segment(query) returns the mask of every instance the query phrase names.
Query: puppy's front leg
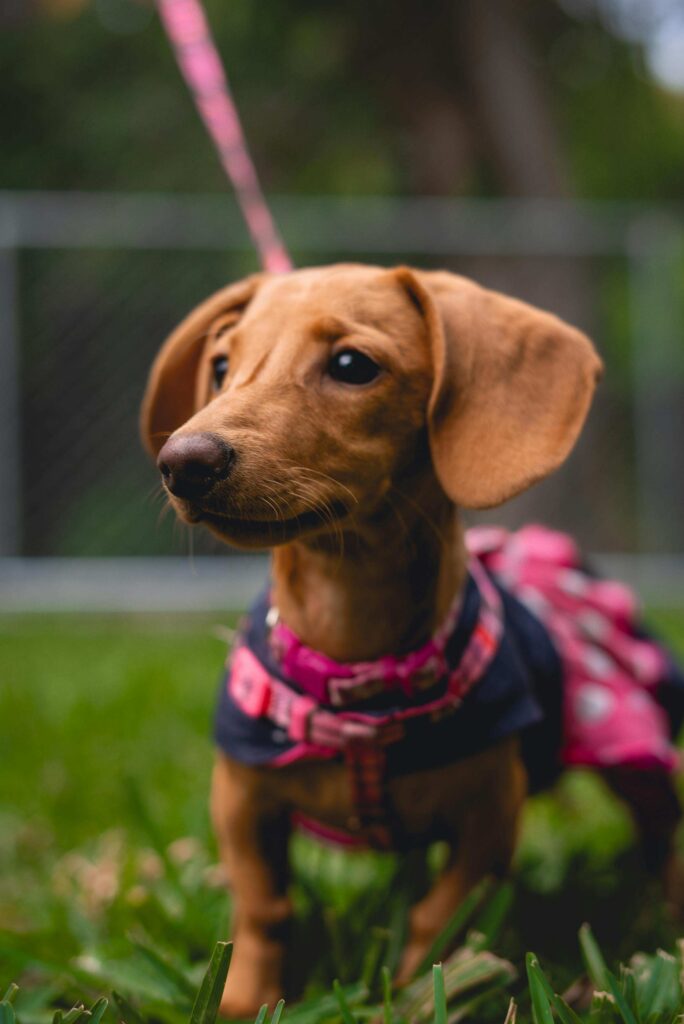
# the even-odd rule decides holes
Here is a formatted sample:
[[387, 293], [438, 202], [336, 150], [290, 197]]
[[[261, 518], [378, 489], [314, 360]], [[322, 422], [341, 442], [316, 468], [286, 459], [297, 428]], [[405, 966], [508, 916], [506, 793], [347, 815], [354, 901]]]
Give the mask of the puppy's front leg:
[[234, 899], [233, 933], [234, 951], [221, 1006], [223, 1016], [237, 1017], [253, 1015], [264, 1002], [273, 1006], [282, 995], [285, 940], [292, 909], [287, 895], [289, 816], [284, 805], [267, 792], [265, 771], [238, 764], [223, 755], [218, 755], [212, 780], [211, 813], [220, 851]]
[[519, 816], [527, 791], [526, 773], [518, 753], [517, 740], [508, 740], [500, 745], [455, 766], [453, 773], [445, 775], [441, 783], [444, 800], [443, 816], [450, 834], [450, 852], [447, 864], [424, 898], [414, 905], [410, 913], [409, 938], [403, 953], [396, 980], [400, 984], [407, 983], [421, 964], [433, 943], [470, 890], [487, 875], [501, 876], [507, 872], [516, 844]]

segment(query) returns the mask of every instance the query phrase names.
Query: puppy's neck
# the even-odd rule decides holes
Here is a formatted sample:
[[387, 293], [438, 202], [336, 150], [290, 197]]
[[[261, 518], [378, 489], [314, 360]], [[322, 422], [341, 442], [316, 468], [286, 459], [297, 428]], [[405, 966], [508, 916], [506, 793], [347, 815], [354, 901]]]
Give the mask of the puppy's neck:
[[338, 661], [373, 660], [388, 654], [402, 655], [426, 642], [445, 617], [466, 576], [466, 559], [462, 528], [457, 512], [438, 488], [430, 487], [411, 492], [391, 493], [371, 519], [337, 536], [330, 535], [311, 541], [296, 541], [275, 549], [273, 556], [273, 598], [283, 620], [304, 643]]

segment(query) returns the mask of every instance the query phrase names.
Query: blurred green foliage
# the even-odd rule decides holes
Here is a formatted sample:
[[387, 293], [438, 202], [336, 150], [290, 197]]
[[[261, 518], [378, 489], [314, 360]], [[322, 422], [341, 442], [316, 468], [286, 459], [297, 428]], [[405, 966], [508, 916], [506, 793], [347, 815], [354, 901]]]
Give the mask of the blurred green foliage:
[[[412, 193], [419, 187], [415, 155], [423, 140], [423, 117], [463, 89], [463, 61], [456, 48], [458, 25], [453, 19], [454, 4], [443, 0], [422, 8], [404, 3], [370, 5], [354, 0], [342, 5], [270, 0], [267, 5], [241, 0], [207, 0], [206, 6], [266, 187], [279, 192]], [[97, 3], [65, 5], [76, 12], [58, 17], [36, 11], [6, 25], [0, 35], [0, 104], [5, 114], [0, 185], [7, 188], [222, 190], [226, 184], [151, 5], [134, 0], [101, 0]], [[684, 196], [684, 97], [665, 92], [647, 75], [639, 46], [612, 35], [597, 16], [573, 17], [570, 5], [538, 0], [516, 0], [512, 7], [553, 116], [574, 192], [587, 197], [674, 199]], [[478, 147], [452, 189], [483, 195], [506, 191]], [[441, 122], [441, 135], [460, 131], [458, 118]], [[474, 125], [480, 115], [467, 107], [458, 116]], [[415, 67], [409, 68], [407, 54], [414, 41]]]

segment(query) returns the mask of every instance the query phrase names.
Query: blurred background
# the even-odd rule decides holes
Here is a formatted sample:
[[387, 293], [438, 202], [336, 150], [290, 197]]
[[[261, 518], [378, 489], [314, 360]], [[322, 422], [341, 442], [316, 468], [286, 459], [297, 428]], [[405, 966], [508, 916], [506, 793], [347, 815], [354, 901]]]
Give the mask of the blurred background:
[[[164, 336], [194, 304], [228, 281], [257, 269], [257, 261], [224, 175], [182, 79], [151, 0], [0, 0], [0, 993], [13, 977], [23, 986], [17, 1006], [22, 1024], [49, 1024], [48, 1006], [117, 988], [155, 1022], [179, 1024], [214, 940], [227, 935], [227, 906], [204, 800], [211, 768], [210, 717], [229, 630], [266, 575], [265, 560], [236, 554], [174, 524], [138, 438], [137, 413], [148, 368]], [[348, 259], [449, 268], [559, 313], [594, 337], [608, 369], [580, 444], [560, 473], [492, 516], [511, 525], [535, 518], [572, 531], [602, 565], [637, 584], [657, 627], [684, 653], [684, 7], [681, 0], [433, 0], [421, 3], [205, 0], [260, 176], [287, 244], [299, 265]], [[623, 860], [636, 862], [628, 819], [594, 780], [570, 774], [556, 796], [531, 802], [516, 869], [514, 930], [498, 948], [517, 959], [528, 948], [565, 965], [554, 977], [570, 982], [577, 965], [576, 927], [590, 919], [611, 956], [674, 942], [659, 901]], [[378, 922], [396, 935], [405, 893], [390, 872], [335, 862], [322, 905], [299, 891], [298, 908], [310, 907], [319, 983], [352, 979], [370, 932], [368, 881]], [[309, 850], [309, 879], [318, 878], [331, 854]]]
[[[677, 0], [434, 0], [422, 11], [406, 0], [390, 4], [209, 0], [206, 6], [256, 161], [287, 245], [299, 265], [347, 259], [450, 268], [554, 311], [589, 332], [607, 361], [607, 374], [580, 446], [563, 472], [494, 517], [513, 524], [535, 517], [568, 530], [663, 603], [684, 595], [684, 218], [684, 8]], [[0, 602], [3, 607], [167, 607], [169, 603], [242, 604], [263, 569], [250, 558], [226, 565], [202, 556], [231, 553], [161, 517], [160, 489], [138, 443], [136, 417], [147, 369], [165, 333], [199, 300], [228, 281], [256, 269], [256, 260], [221, 168], [179, 73], [151, 0], [4, 0], [0, 12], [0, 104], [3, 110], [0, 170], [0, 465]]]

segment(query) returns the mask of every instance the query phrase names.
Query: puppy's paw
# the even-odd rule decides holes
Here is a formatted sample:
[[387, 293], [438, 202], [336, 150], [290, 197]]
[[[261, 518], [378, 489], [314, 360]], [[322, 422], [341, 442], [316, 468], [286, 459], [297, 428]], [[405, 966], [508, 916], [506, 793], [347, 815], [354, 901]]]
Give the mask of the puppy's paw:
[[284, 993], [274, 986], [270, 991], [261, 989], [258, 993], [254, 990], [250, 993], [247, 988], [239, 992], [237, 984], [230, 986], [227, 982], [219, 1009], [219, 1016], [227, 1020], [240, 1020], [244, 1019], [253, 1020], [264, 1003], [268, 1005], [270, 1013]]
[[394, 979], [396, 986], [401, 987], [409, 983], [413, 978], [429, 951], [431, 944], [430, 942], [415, 941], [410, 941], [404, 949], [400, 961], [399, 966]]
[[284, 995], [281, 984], [283, 955], [284, 950], [281, 944], [258, 938], [253, 935], [237, 935], [235, 941], [233, 955], [219, 1010], [221, 1017], [229, 1019], [247, 1018], [252, 1021], [262, 1005], [267, 1004], [271, 1012], [278, 1001]]

